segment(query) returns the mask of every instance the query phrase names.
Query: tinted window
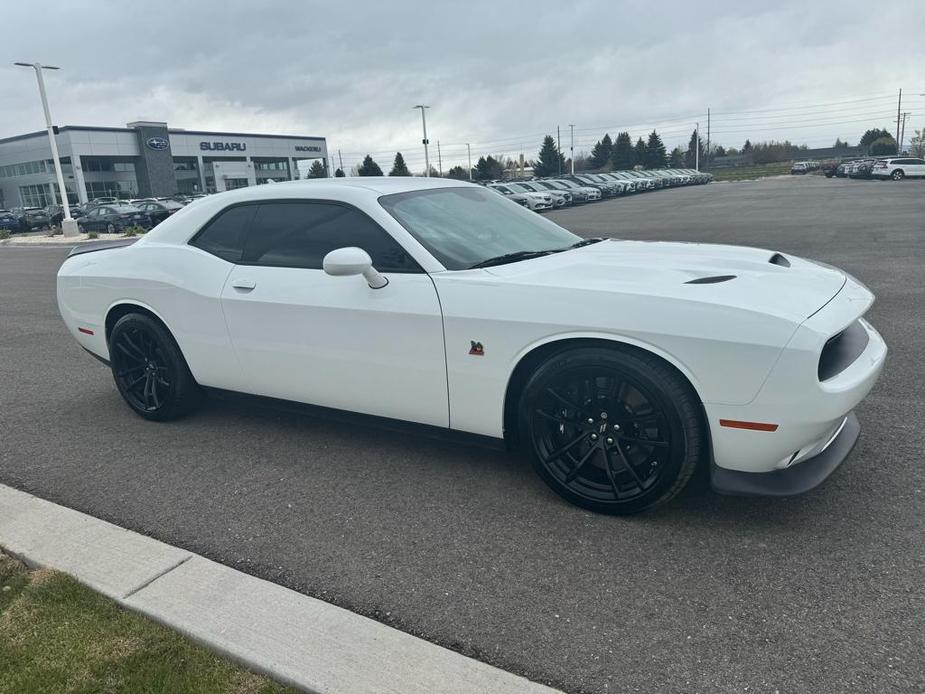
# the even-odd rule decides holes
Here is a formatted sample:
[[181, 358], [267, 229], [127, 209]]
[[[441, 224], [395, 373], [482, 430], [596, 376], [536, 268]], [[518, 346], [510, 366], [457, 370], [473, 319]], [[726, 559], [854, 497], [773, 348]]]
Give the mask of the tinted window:
[[420, 269], [395, 240], [367, 216], [352, 208], [332, 203], [310, 202], [282, 202], [261, 204], [247, 236], [243, 262], [269, 266], [321, 269], [324, 256], [331, 251], [343, 247], [353, 246], [361, 248], [369, 254], [376, 269], [385, 272], [416, 272]]
[[230, 262], [236, 263], [240, 261], [242, 257], [246, 230], [257, 209], [256, 205], [237, 206], [226, 210], [208, 224], [194, 239], [191, 244]]

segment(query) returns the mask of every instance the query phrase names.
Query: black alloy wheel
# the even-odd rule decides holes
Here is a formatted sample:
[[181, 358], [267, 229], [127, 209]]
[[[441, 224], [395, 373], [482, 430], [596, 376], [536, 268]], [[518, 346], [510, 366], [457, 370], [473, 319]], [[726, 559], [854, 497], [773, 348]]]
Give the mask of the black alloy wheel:
[[648, 354], [601, 348], [580, 348], [557, 354], [537, 369], [523, 390], [520, 409], [520, 437], [530, 448], [535, 469], [554, 490], [569, 501], [590, 510], [613, 514], [635, 513], [667, 502], [683, 489], [694, 472], [705, 449], [702, 412], [698, 398], [686, 381], [660, 360]]
[[147, 419], [161, 421], [172, 419], [187, 413], [198, 402], [199, 390], [174, 339], [162, 324], [146, 315], [131, 313], [121, 318], [112, 329], [109, 342], [110, 358], [114, 378], [119, 392], [134, 411]]

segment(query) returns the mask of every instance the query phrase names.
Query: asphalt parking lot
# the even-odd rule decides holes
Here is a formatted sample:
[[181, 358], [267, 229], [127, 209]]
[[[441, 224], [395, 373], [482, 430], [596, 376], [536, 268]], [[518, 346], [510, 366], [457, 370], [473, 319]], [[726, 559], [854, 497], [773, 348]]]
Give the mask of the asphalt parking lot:
[[54, 274], [66, 251], [0, 246], [0, 481], [359, 612], [515, 672], [577, 692], [920, 692], [925, 690], [925, 486], [923, 430], [925, 423], [925, 366], [921, 358], [925, 321], [925, 182], [850, 181], [795, 177], [668, 190], [551, 213], [547, 216], [582, 235], [747, 244], [810, 257], [842, 267], [870, 286], [879, 298], [868, 316], [891, 346], [885, 374], [858, 412], [864, 430], [854, 454], [823, 487], [804, 497], [785, 501], [726, 498], [711, 494], [702, 478], [665, 509], [631, 518], [602, 517], [568, 505], [546, 488], [526, 463], [506, 453], [362, 424], [214, 401], [186, 421], [157, 425], [140, 420], [122, 403], [106, 369], [80, 350], [64, 329], [55, 306]]

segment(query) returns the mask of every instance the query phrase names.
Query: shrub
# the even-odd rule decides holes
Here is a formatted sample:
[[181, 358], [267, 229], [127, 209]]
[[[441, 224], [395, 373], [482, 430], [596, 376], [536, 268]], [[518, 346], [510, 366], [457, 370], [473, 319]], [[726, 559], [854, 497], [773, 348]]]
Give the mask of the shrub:
[[90, 231], [87, 235], [89, 239], [98, 239], [99, 237], [99, 233], [95, 231]]
[[12, 233], [8, 230], [2, 229], [4, 230], [0, 230], [0, 240], [6, 240], [10, 238]]

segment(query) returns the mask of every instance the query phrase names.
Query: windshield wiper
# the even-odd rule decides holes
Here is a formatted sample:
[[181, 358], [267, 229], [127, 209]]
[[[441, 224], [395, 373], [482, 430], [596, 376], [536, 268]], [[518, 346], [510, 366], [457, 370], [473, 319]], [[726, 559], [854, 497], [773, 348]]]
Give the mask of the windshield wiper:
[[606, 240], [605, 237], [594, 237], [581, 240], [561, 250], [569, 250], [579, 248]]
[[470, 266], [468, 269], [474, 269], [509, 263], [542, 256], [557, 252], [553, 250], [533, 251], [523, 250], [504, 254], [481, 261]]

